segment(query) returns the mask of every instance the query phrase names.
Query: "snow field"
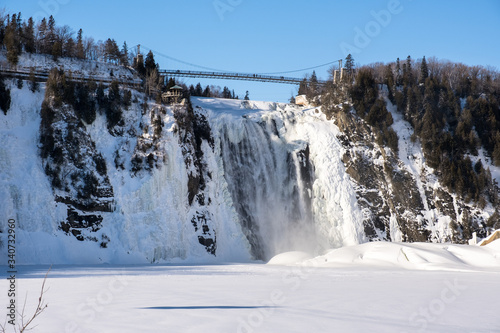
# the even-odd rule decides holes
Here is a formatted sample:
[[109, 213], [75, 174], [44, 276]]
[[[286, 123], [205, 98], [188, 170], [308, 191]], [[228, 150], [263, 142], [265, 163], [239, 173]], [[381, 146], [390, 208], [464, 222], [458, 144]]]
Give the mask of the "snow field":
[[[477, 269], [463, 264], [461, 270], [450, 269], [446, 264], [435, 266], [433, 270], [405, 269], [403, 265], [391, 267], [378, 263], [393, 250], [380, 243], [385, 250], [368, 265], [350, 260], [352, 252], [367, 258], [370, 251], [358, 245], [344, 253], [344, 262], [335, 266], [313, 264], [314, 260], [321, 261], [322, 257], [303, 262], [304, 253], [279, 255], [298, 258], [302, 263], [289, 266], [253, 264], [242, 265], [184, 266], [164, 265], [102, 266], [55, 266], [49, 274], [45, 299], [49, 307], [35, 322], [39, 332], [223, 332], [475, 332], [499, 332], [500, 324], [496, 307], [500, 293], [500, 268]], [[27, 313], [31, 311], [36, 304], [46, 266], [23, 266], [17, 284], [19, 292], [18, 304], [22, 304], [27, 293]], [[2, 278], [0, 288], [5, 291], [8, 281]], [[432, 253], [440, 250], [427, 249]]]

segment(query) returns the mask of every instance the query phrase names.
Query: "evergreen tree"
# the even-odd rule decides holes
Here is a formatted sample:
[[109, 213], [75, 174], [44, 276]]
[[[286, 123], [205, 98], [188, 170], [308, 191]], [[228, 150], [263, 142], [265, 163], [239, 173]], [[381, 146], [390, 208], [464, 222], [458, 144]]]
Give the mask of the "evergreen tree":
[[172, 77], [171, 79], [170, 77], [167, 83], [166, 89], [168, 90], [176, 85], [176, 83], [175, 78]]
[[147, 55], [144, 64], [146, 71], [147, 74], [152, 72], [153, 71], [157, 71], [158, 69], [157, 65], [155, 61], [153, 52], [150, 50]]
[[128, 66], [129, 64], [128, 56], [129, 57], [128, 51], [128, 47], [126, 41], [124, 41], [121, 52], [121, 64], [124, 66]]
[[500, 167], [500, 132], [497, 132], [495, 138], [496, 143], [495, 143], [493, 152], [492, 157], [493, 161], [495, 165]]
[[24, 25], [23, 32], [23, 40], [24, 48], [27, 53], [34, 53], [36, 50], [35, 41], [34, 26], [34, 22], [32, 17], [31, 16], [28, 20], [27, 24]]
[[394, 93], [393, 93], [395, 85], [394, 76], [391, 64], [389, 64], [385, 67], [384, 76], [384, 85], [385, 83], [388, 89], [388, 96], [390, 100], [390, 101], [394, 103]]
[[224, 86], [222, 96], [222, 98], [225, 98], [230, 99], [231, 97], [231, 92], [227, 86]]
[[345, 60], [345, 67], [344, 65], [345, 71], [345, 77], [347, 78], [347, 82], [352, 82], [354, 76], [354, 72], [355, 68], [354, 60], [351, 54], [348, 54]]
[[106, 96], [104, 92], [104, 85], [101, 83], [100, 83], [97, 88], [96, 93], [96, 100], [99, 105], [100, 110], [101, 109], [105, 109], [108, 101]]
[[309, 80], [309, 88], [307, 93], [307, 97], [310, 99], [311, 99], [318, 94], [318, 80], [315, 72], [314, 70]]
[[428, 68], [426, 60], [424, 55], [422, 61], [420, 71], [420, 83], [424, 83], [428, 76]]
[[[54, 17], [51, 15], [49, 18], [47, 25], [47, 33], [45, 43], [45, 53], [53, 55], [55, 57], [57, 57], [57, 53], [60, 47], [62, 51], [62, 45], [57, 46], [59, 47], [54, 48], [54, 45], [57, 41], [57, 39], [55, 21]], [[54, 54], [54, 50], [56, 50], [56, 54]]]
[[52, 43], [52, 55], [54, 60], [57, 61], [60, 56], [62, 56], [62, 54], [63, 50], [62, 45], [60, 41], [56, 41], [53, 45]]
[[146, 70], [142, 56], [139, 56], [138, 54], [138, 56], [134, 58], [134, 68], [138, 73], [140, 77], [144, 78], [146, 75]]
[[107, 125], [108, 129], [112, 134], [111, 129], [117, 125], [122, 121], [122, 111], [120, 105], [122, 101], [118, 81], [113, 81], [110, 85], [108, 91], [108, 95], [106, 109]]
[[205, 89], [202, 94], [202, 97], [211, 97], [211, 91], [209, 86], [207, 85]]
[[82, 37], [83, 32], [82, 29], [79, 29], [77, 36], [77, 41], [75, 51], [75, 56], [79, 59], [85, 59], [85, 54], [83, 42], [83, 35]]
[[194, 96], [202, 96], [203, 94], [203, 89], [200, 83], [198, 83], [195, 88], [195, 94], [192, 95]]
[[300, 83], [298, 91], [298, 95], [306, 95], [308, 91], [308, 85], [307, 78], [304, 78]]
[[73, 103], [76, 114], [84, 121], [88, 124], [92, 124], [96, 118], [96, 114], [95, 101], [91, 97], [89, 88], [87, 84], [81, 83], [77, 83], [75, 86], [75, 97]]
[[21, 34], [22, 36], [22, 25], [21, 12], [19, 12], [16, 19], [16, 30], [20, 36]]
[[37, 28], [38, 32], [37, 34], [38, 38], [37, 37], [36, 45], [37, 53], [41, 53], [44, 54], [48, 53], [46, 45], [47, 45], [47, 32], [48, 34], [47, 26], [47, 22], [46, 18], [43, 18], [39, 24]]
[[113, 39], [108, 38], [105, 43], [104, 48], [104, 52], [105, 60], [109, 62], [112, 62], [116, 63], [120, 60], [121, 56], [118, 46], [115, 40]]
[[11, 103], [11, 98], [10, 89], [7, 89], [7, 88], [4, 82], [4, 78], [0, 73], [0, 110], [1, 108], [3, 112], [6, 116], [8, 110], [9, 110]]
[[63, 50], [63, 56], [66, 57], [74, 57], [75, 53], [75, 43], [73, 39], [74, 38], [69, 38], [65, 44]]
[[396, 82], [395, 82], [397, 86], [400, 86], [402, 83], [402, 71], [400, 63], [400, 59], [398, 58], [397, 57], [396, 66]]
[[373, 76], [372, 70], [363, 68], [356, 74], [356, 80], [352, 88], [350, 93], [353, 103], [354, 108], [360, 116], [360, 117], [364, 118], [376, 101], [378, 96], [378, 88], [375, 80]]
[[1, 46], [4, 42], [5, 33], [6, 25], [5, 19], [2, 14], [1, 16], [0, 14], [0, 44]]
[[6, 47], [7, 51], [7, 58], [8, 62], [12, 65], [17, 65], [22, 48], [20, 36], [19, 31], [17, 24], [17, 18], [16, 14], [13, 14], [11, 19], [6, 29], [4, 43]]
[[404, 69], [404, 84], [408, 86], [410, 86], [414, 84], [413, 80], [413, 76], [411, 63], [412, 61], [410, 56], [408, 56], [407, 59], [405, 66], [403, 67]]
[[37, 81], [35, 76], [34, 69], [32, 68], [30, 68], [29, 83], [30, 90], [34, 93], [34, 92], [38, 91], [39, 87], [39, 85]]
[[125, 90], [123, 96], [123, 105], [128, 109], [132, 103], [132, 94], [130, 90]]

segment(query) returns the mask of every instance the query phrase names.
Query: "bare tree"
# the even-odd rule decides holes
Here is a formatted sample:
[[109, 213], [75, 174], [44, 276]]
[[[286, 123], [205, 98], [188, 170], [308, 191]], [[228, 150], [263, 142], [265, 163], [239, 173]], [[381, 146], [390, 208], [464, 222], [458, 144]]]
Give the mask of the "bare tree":
[[94, 39], [91, 37], [85, 37], [83, 41], [84, 48], [85, 58], [91, 60], [96, 60], [95, 47]]
[[[26, 298], [21, 313], [19, 313], [21, 322], [18, 324], [18, 328], [14, 326], [14, 332], [18, 332], [21, 333], [26, 332], [36, 327], [37, 326], [30, 327], [35, 319], [41, 315], [48, 306], [44, 299], [44, 295], [47, 290], [45, 287], [46, 280], [49, 273], [51, 269], [51, 266], [46, 273], [41, 286], [40, 295], [38, 299], [38, 303], [36, 308], [34, 312], [31, 316], [27, 317], [25, 314], [26, 306], [26, 302], [27, 296]], [[0, 323], [0, 333], [7, 333], [7, 327], [5, 322], [2, 326]]]

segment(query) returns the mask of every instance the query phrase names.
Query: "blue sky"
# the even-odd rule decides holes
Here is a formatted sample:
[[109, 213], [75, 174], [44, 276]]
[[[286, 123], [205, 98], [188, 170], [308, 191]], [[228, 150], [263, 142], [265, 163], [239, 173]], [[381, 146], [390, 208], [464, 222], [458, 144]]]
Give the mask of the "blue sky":
[[[357, 64], [363, 65], [375, 62], [388, 62], [411, 55], [414, 59], [433, 56], [467, 64], [500, 67], [500, 0], [463, 1], [459, 0], [393, 0], [321, 1], [219, 0], [152, 0], [148, 1], [44, 0], [3, 0], [0, 6], [10, 13], [21, 11], [24, 18], [54, 15], [57, 25], [68, 25], [76, 31], [82, 27], [85, 36], [91, 36], [96, 40], [115, 39], [120, 46], [125, 40], [129, 46], [140, 44], [167, 55], [197, 65], [231, 71], [254, 73], [283, 72], [320, 65], [345, 57], [347, 52], [351, 52]], [[248, 89], [253, 100], [287, 101], [296, 90], [296, 86], [265, 83], [213, 80], [201, 80], [202, 84], [227, 85], [242, 97]], [[159, 56], [155, 57], [161, 68], [197, 70], [195, 68]], [[327, 79], [327, 66], [316, 69], [317, 76]], [[282, 75], [303, 77], [307, 71]], [[183, 79], [186, 84], [196, 84], [199, 79]]]

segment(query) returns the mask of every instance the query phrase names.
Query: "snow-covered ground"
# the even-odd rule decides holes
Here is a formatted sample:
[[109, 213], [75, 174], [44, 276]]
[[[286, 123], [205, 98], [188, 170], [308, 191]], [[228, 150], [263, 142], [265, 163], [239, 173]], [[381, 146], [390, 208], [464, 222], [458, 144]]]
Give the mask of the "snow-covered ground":
[[[496, 241], [485, 247], [432, 244], [370, 243], [334, 250], [320, 257], [311, 259], [299, 252], [282, 254], [272, 259], [271, 264], [184, 265], [84, 266], [54, 266], [46, 283], [47, 291], [44, 295], [48, 308], [35, 322], [37, 332], [290, 332], [500, 332], [500, 320], [497, 306], [500, 295], [500, 244]], [[18, 306], [22, 304], [27, 294], [26, 313], [31, 313], [36, 305], [42, 281], [48, 266], [23, 266], [17, 280]], [[0, 290], [6, 290], [8, 281], [3, 278], [0, 282]], [[6, 311], [2, 305], [0, 315]]]
[[[15, 68], [16, 71], [29, 74], [31, 69], [38, 73], [48, 73], [51, 69], [56, 68], [67, 71], [71, 71], [74, 76], [82, 76], [88, 78], [92, 78], [97, 81], [102, 80], [118, 80], [127, 81], [131, 83], [141, 83], [140, 78], [130, 69], [121, 65], [90, 60], [81, 60], [73, 58], [60, 57], [57, 61], [51, 56], [40, 54], [35, 54], [21, 53], [18, 64]], [[15, 69], [8, 63], [6, 56], [6, 52], [0, 52], [0, 69], [9, 70]]]

